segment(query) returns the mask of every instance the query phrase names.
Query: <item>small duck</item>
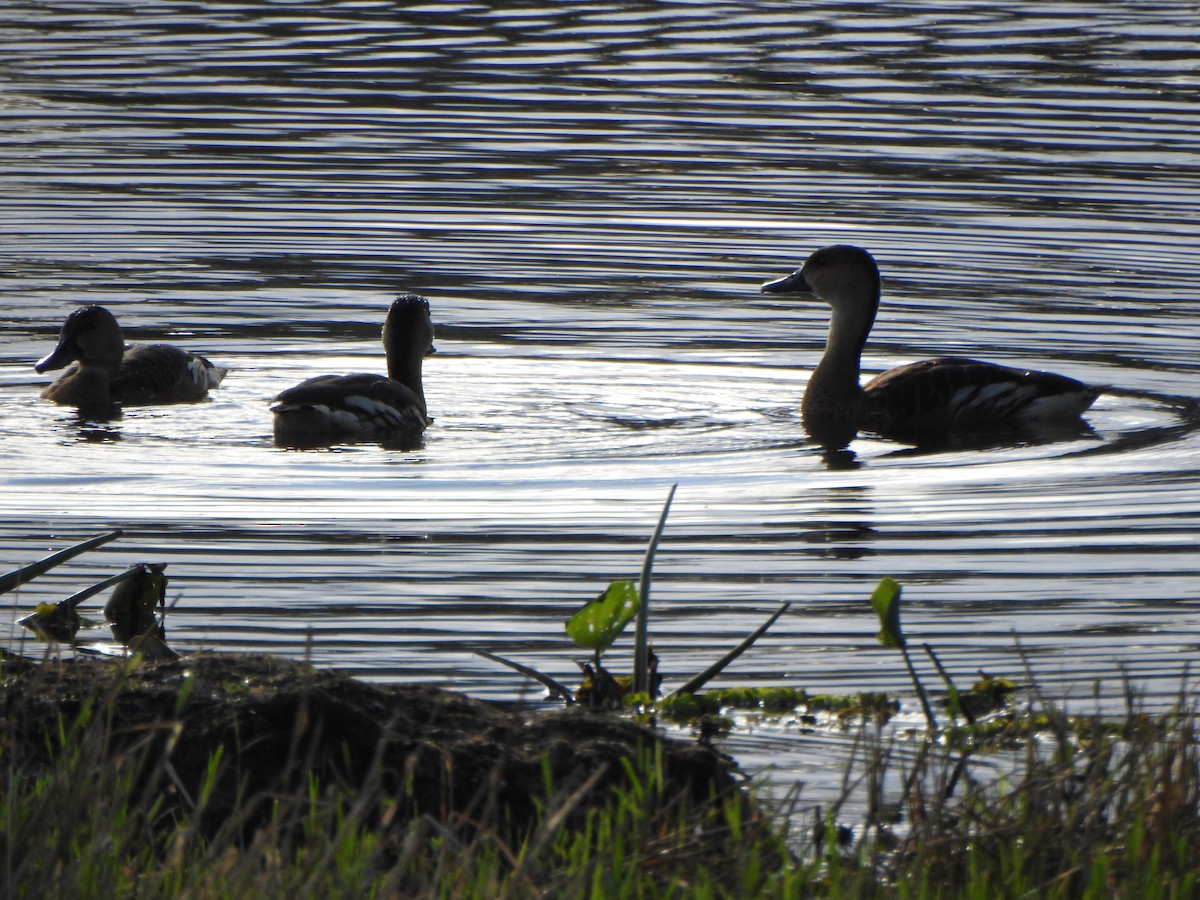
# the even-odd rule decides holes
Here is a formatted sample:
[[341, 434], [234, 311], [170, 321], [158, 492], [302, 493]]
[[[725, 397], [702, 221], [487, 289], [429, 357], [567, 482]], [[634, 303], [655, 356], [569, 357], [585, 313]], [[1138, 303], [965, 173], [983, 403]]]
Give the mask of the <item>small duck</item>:
[[116, 405], [152, 405], [194, 402], [205, 398], [209, 390], [219, 385], [228, 371], [203, 357], [172, 345], [162, 343], [125, 345], [117, 319], [103, 306], [89, 305], [75, 310], [65, 320], [55, 349], [35, 365], [35, 371], [41, 373], [73, 364], [61, 377], [42, 392], [42, 398], [64, 405], [100, 409]]
[[417, 294], [404, 294], [392, 303], [383, 327], [382, 338], [387, 360], [388, 376], [373, 374], [327, 375], [310, 378], [282, 392], [274, 398], [272, 408], [276, 443], [287, 446], [317, 445], [338, 440], [365, 440], [418, 437], [433, 420], [428, 416], [422, 385], [422, 365], [425, 357], [434, 353], [434, 333], [428, 301]]
[[939, 440], [952, 433], [987, 431], [1077, 421], [1101, 393], [1098, 389], [1059, 374], [1019, 369], [965, 358], [943, 357], [892, 368], [860, 386], [860, 357], [877, 312], [881, 294], [881, 280], [877, 264], [868, 251], [851, 245], [832, 245], [813, 252], [799, 271], [761, 286], [765, 293], [810, 292], [833, 308], [825, 351], [807, 386], [802, 403], [802, 419], [809, 434], [826, 445], [845, 446], [860, 429], [918, 444]]

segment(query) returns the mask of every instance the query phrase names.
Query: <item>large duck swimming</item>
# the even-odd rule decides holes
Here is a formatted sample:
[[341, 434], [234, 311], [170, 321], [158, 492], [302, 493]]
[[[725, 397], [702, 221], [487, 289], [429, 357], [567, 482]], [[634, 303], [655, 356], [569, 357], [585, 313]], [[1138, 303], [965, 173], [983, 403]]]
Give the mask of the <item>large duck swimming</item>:
[[168, 344], [158, 343], [125, 345], [120, 327], [112, 313], [102, 306], [88, 305], [75, 310], [64, 321], [56, 348], [34, 366], [38, 374], [73, 364], [61, 377], [42, 392], [41, 397], [56, 403], [90, 409], [101, 409], [115, 405], [149, 405], [187, 403], [204, 399], [210, 389], [220, 384], [227, 371], [199, 355]]
[[423, 358], [433, 353], [433, 330], [428, 301], [417, 294], [405, 294], [391, 304], [382, 332], [388, 375], [362, 373], [345, 375], [325, 375], [312, 377], [282, 392], [274, 398], [272, 409], [276, 443], [289, 446], [319, 445], [343, 440], [418, 439], [432, 419], [428, 416], [422, 382]]
[[800, 409], [805, 428], [818, 442], [844, 446], [860, 429], [917, 444], [937, 440], [951, 433], [1074, 421], [1096, 400], [1099, 390], [1068, 377], [1046, 372], [1025, 370], [966, 358], [941, 357], [892, 368], [860, 386], [860, 357], [877, 312], [881, 294], [881, 278], [875, 261], [867, 251], [851, 245], [832, 245], [813, 252], [799, 271], [761, 286], [764, 293], [810, 292], [832, 308], [825, 351], [807, 386]]

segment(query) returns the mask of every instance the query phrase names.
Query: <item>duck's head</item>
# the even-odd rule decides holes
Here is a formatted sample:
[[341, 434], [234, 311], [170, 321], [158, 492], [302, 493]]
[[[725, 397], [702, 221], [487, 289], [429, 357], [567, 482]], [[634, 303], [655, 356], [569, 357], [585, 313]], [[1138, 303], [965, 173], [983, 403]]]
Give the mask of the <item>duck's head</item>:
[[434, 332], [428, 300], [418, 294], [404, 294], [393, 301], [383, 327], [383, 343], [390, 359], [393, 354], [418, 360], [437, 351], [433, 344]]
[[785, 277], [764, 283], [760, 289], [765, 293], [811, 292], [836, 310], [866, 308], [873, 315], [879, 299], [880, 277], [878, 268], [872, 256], [864, 249], [850, 245], [831, 245], [813, 252], [800, 269]]
[[124, 346], [120, 328], [114, 316], [106, 308], [96, 305], [88, 305], [80, 308], [71, 313], [64, 322], [56, 348], [35, 365], [35, 371], [39, 373], [64, 367], [75, 361], [88, 365], [115, 367], [119, 365], [124, 352]]

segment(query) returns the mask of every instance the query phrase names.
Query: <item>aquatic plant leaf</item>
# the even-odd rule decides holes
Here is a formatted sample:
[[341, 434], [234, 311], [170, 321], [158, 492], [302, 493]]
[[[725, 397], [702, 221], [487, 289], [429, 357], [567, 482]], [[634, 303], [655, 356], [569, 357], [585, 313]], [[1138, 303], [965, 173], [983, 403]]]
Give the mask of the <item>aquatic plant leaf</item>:
[[902, 588], [900, 584], [890, 577], [883, 577], [871, 597], [871, 603], [880, 620], [881, 628], [876, 637], [882, 646], [902, 648], [906, 645], [901, 631], [900, 618], [900, 603]]
[[566, 631], [577, 646], [601, 652], [607, 649], [636, 614], [640, 605], [639, 593], [633, 581], [625, 580], [613, 582], [596, 600], [590, 602], [572, 616], [566, 623]]
[[639, 589], [640, 607], [637, 613], [634, 643], [634, 694], [652, 694], [657, 690], [651, 686], [649, 631], [649, 604], [651, 577], [654, 558], [665, 527], [666, 521], [678, 484], [671, 485], [654, 532], [649, 542], [644, 556]]
[[131, 568], [129, 576], [117, 584], [103, 610], [116, 640], [127, 645], [135, 638], [147, 634], [155, 634], [160, 640], [164, 636], [157, 620], [156, 613], [158, 609], [165, 608], [165, 598], [167, 579], [164, 574], [165, 564], [139, 564]]
[[72, 606], [61, 603], [39, 602], [34, 612], [19, 619], [18, 623], [33, 631], [41, 640], [59, 643], [73, 643], [77, 633], [81, 626], [81, 619], [76, 609]]
[[102, 591], [138, 574], [139, 567], [134, 566], [121, 573], [110, 577], [81, 590], [59, 602], [59, 605], [77, 608], [84, 602]]
[[42, 602], [38, 604], [34, 612], [19, 619], [18, 623], [34, 631], [41, 640], [63, 643], [74, 643], [77, 633], [82, 626], [82, 620], [77, 610], [83, 602], [110, 586], [117, 585], [138, 574], [141, 568], [136, 566], [88, 587], [57, 603]]

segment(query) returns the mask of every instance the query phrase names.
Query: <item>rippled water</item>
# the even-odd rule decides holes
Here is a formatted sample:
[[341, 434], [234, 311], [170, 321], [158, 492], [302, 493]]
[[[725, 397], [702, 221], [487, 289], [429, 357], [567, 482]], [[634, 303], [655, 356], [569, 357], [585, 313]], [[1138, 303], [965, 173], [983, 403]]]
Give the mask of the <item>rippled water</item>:
[[[1195, 540], [1200, 502], [1196, 337], [1200, 323], [1200, 41], [1178, 25], [1196, 13], [1192, 3], [743, 3], [61, 2], [13, 2], [0, 32], [0, 233], [1, 563], [7, 568], [116, 525], [128, 535], [22, 588], [16, 606], [59, 597], [135, 561], [167, 561], [174, 598], [168, 633], [177, 648], [268, 649], [382, 680], [430, 680], [491, 698], [539, 695], [516, 676], [474, 655], [477, 648], [515, 657], [569, 680], [576, 670], [561, 622], [612, 579], [633, 576], [670, 483], [680, 484], [655, 572], [653, 632], [670, 688], [738, 640], [785, 600], [795, 606], [722, 682], [801, 685], [817, 691], [908, 690], [899, 660], [876, 645], [867, 596], [883, 574], [905, 583], [905, 626], [965, 682], [978, 670], [1022, 676], [1026, 660], [1045, 686], [1089, 703], [1118, 704], [1125, 674], [1157, 705], [1171, 701], [1200, 642]], [[824, 342], [825, 312], [814, 302], [759, 295], [758, 286], [834, 240], [874, 251], [885, 274], [884, 306], [863, 363], [870, 372], [924, 356], [960, 353], [1055, 370], [1110, 387], [1088, 416], [1093, 433], [1053, 444], [918, 454], [882, 441], [858, 440], [844, 458], [827, 458], [803, 436], [797, 402]], [[369, 445], [296, 453], [271, 446], [267, 398], [318, 372], [384, 369], [377, 334], [390, 297], [406, 290], [431, 298], [439, 352], [424, 369], [433, 425], [422, 448], [404, 453]], [[86, 301], [108, 305], [134, 340], [169, 339], [234, 369], [209, 403], [129, 410], [119, 422], [91, 423], [39, 400], [32, 363], [50, 350], [63, 316]], [[745, 740], [734, 751], [749, 765], [808, 763], [788, 732]]]

